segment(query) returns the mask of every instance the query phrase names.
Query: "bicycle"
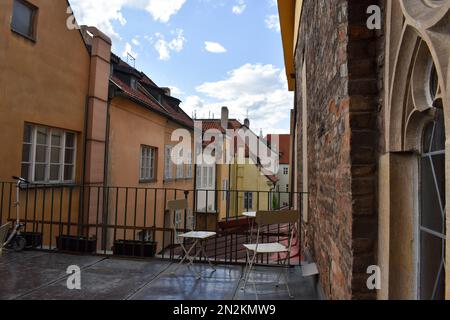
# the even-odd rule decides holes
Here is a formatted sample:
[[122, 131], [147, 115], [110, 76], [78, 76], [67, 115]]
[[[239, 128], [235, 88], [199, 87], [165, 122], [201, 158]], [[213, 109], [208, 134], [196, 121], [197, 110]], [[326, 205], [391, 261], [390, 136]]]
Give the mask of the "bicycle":
[[2, 247], [4, 248], [11, 249], [17, 252], [25, 249], [26, 245], [26, 239], [22, 235], [22, 231], [26, 225], [20, 222], [20, 190], [23, 185], [30, 185], [30, 182], [23, 178], [14, 176], [12, 178], [17, 181], [16, 184], [16, 201], [14, 205], [16, 209], [16, 220], [15, 224], [8, 237], [6, 241]]

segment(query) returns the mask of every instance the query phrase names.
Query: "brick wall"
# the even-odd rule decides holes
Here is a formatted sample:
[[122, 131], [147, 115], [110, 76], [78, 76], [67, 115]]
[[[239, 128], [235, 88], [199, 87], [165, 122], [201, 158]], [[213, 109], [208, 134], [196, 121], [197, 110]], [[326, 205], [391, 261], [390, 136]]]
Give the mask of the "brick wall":
[[[309, 185], [299, 188], [309, 192], [309, 221], [302, 224], [302, 239], [304, 247], [318, 264], [321, 282], [325, 295], [331, 299], [369, 299], [377, 297], [375, 292], [369, 292], [366, 286], [368, 265], [376, 264], [375, 249], [377, 232], [376, 185], [378, 142], [378, 114], [380, 94], [380, 77], [379, 34], [366, 28], [367, 6], [379, 1], [305, 0], [296, 55], [297, 76], [296, 101], [300, 141], [303, 121], [307, 121], [308, 147], [308, 175]], [[306, 62], [307, 107], [308, 113], [306, 120], [302, 118], [302, 92], [301, 69], [303, 58]], [[298, 159], [302, 159], [302, 148], [300, 142]]]

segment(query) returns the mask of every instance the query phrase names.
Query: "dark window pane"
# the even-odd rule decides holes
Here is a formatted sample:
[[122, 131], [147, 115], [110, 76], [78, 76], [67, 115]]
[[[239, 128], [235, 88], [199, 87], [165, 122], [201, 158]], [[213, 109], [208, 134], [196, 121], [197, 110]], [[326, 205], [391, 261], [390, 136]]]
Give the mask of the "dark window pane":
[[14, 30], [26, 36], [33, 37], [33, 23], [34, 9], [26, 5], [22, 1], [14, 0], [13, 15], [11, 25]]
[[73, 172], [74, 166], [72, 165], [65, 165], [64, 168], [64, 179], [65, 181], [69, 181], [73, 180]]
[[75, 139], [75, 135], [72, 133], [66, 133], [66, 147], [72, 148], [74, 147]]
[[52, 137], [51, 142], [52, 146], [61, 146], [62, 140], [62, 133], [57, 131], [53, 131], [52, 133]]
[[443, 209], [445, 209], [445, 159], [445, 155], [437, 155], [432, 157], [433, 161], [434, 170], [436, 177], [437, 183], [437, 187], [439, 191], [441, 201]]
[[60, 158], [61, 148], [57, 148], [53, 147], [51, 149], [51, 163], [57, 164], [60, 163]]
[[36, 146], [36, 162], [40, 162], [42, 163], [46, 162], [47, 156], [47, 147], [45, 146]]
[[74, 156], [74, 150], [70, 149], [66, 149], [65, 152], [65, 163], [68, 164], [73, 164]]
[[[421, 247], [420, 270], [420, 285], [421, 299], [428, 300], [432, 299], [434, 287], [436, 283], [442, 260], [442, 239], [422, 231], [421, 234]], [[438, 287], [442, 293], [443, 292], [442, 288], [445, 283], [442, 278], [438, 283]]]
[[429, 123], [424, 130], [423, 140], [422, 145], [423, 143], [423, 153], [427, 153], [430, 152], [432, 135], [433, 133], [434, 123]]
[[31, 154], [31, 145], [29, 144], [24, 144], [23, 147], [22, 161], [25, 162], [31, 162], [31, 158], [30, 160]]
[[60, 165], [51, 165], [50, 168], [50, 180], [53, 181], [59, 181]]
[[426, 158], [422, 158], [421, 165], [421, 225], [425, 227], [438, 232], [442, 232], [443, 223], [441, 215], [441, 210], [439, 204], [439, 196], [436, 190], [435, 182], [433, 176], [433, 172], [431, 168], [431, 162], [429, 157], [424, 157]]
[[445, 131], [443, 115], [443, 111], [439, 109], [438, 111], [437, 109], [437, 118], [435, 124], [432, 147], [431, 150], [434, 151], [438, 151], [445, 150]]
[[37, 143], [39, 144], [46, 145], [47, 143], [47, 129], [43, 128], [38, 128], [37, 131]]
[[44, 164], [36, 164], [35, 167], [35, 175], [34, 180], [38, 182], [43, 182], [45, 181], [45, 177], [46, 165]]
[[21, 177], [26, 178], [24, 179], [29, 179], [30, 165], [31, 164], [22, 164], [21, 171]]
[[24, 130], [24, 137], [23, 141], [27, 143], [31, 143], [32, 141], [32, 126], [28, 125], [25, 125]]
[[438, 75], [437, 73], [436, 66], [433, 64], [430, 74], [429, 85], [430, 95], [433, 101], [436, 97], [437, 91], [438, 91], [439, 83]]

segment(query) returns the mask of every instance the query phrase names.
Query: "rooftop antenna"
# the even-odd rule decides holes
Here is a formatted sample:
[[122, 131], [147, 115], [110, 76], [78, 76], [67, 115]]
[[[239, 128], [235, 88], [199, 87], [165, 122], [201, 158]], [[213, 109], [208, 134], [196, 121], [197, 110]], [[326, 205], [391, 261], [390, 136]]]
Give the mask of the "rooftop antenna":
[[131, 54], [127, 52], [127, 63], [130, 64], [132, 63], [133, 67], [134, 68], [135, 68], [136, 58], [131, 55]]
[[246, 118], [249, 119], [249, 109], [247, 109]]

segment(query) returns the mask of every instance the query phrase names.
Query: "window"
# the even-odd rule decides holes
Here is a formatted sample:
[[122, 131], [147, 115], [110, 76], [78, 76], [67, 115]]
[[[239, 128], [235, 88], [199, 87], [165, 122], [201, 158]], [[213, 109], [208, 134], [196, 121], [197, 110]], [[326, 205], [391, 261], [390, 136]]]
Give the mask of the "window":
[[[177, 179], [183, 179], [184, 177], [184, 161], [180, 161], [182, 162], [176, 166], [176, 175]], [[181, 150], [179, 155], [177, 163], [178, 163], [179, 160], [183, 158], [182, 150]]]
[[214, 186], [213, 176], [214, 174], [213, 167], [211, 166], [209, 167], [208, 168], [208, 188], [213, 188]]
[[420, 194], [419, 239], [420, 298], [426, 300], [444, 299], [445, 295], [445, 259], [446, 229], [445, 210], [446, 206], [445, 189], [445, 135], [444, 114], [441, 109], [437, 109], [435, 121], [429, 124], [425, 129], [423, 137], [423, 149], [420, 164]]
[[253, 207], [253, 193], [251, 192], [245, 192], [244, 195], [244, 209], [252, 209]]
[[190, 159], [190, 161], [187, 165], [186, 163], [186, 178], [188, 178], [189, 179], [193, 177], [192, 175], [193, 171], [192, 157], [192, 153], [190, 151], [188, 154], [188, 159]]
[[31, 181], [38, 183], [50, 183], [73, 182], [75, 179], [76, 139], [75, 133], [53, 128], [26, 124], [24, 128], [24, 132], [21, 175]]
[[287, 183], [286, 188], [286, 192], [289, 192], [289, 185]]
[[24, 0], [14, 0], [13, 9], [13, 13], [11, 23], [11, 29], [15, 32], [26, 37], [34, 40], [35, 38], [36, 19], [37, 13], [37, 7]]
[[228, 182], [228, 180], [223, 180], [222, 183], [222, 200], [225, 201], [227, 200]]
[[169, 180], [173, 178], [172, 171], [173, 173], [172, 164], [173, 164], [171, 156], [172, 148], [174, 147], [170, 146], [166, 146], [165, 149], [165, 175], [164, 173], [165, 180]]
[[283, 167], [283, 173], [284, 175], [288, 175], [289, 173], [289, 168], [285, 167], [284, 169]]
[[201, 183], [202, 188], [207, 188], [207, 179], [208, 171], [208, 167], [204, 166], [202, 172], [202, 185]]
[[147, 146], [142, 145], [141, 147], [140, 164], [140, 180], [143, 181], [150, 181], [155, 180], [156, 156], [157, 153], [155, 148]]
[[201, 166], [198, 166], [197, 169], [197, 183], [199, 188], [204, 189], [212, 189], [214, 188], [215, 178], [215, 170], [214, 166], [210, 166], [205, 165]]

